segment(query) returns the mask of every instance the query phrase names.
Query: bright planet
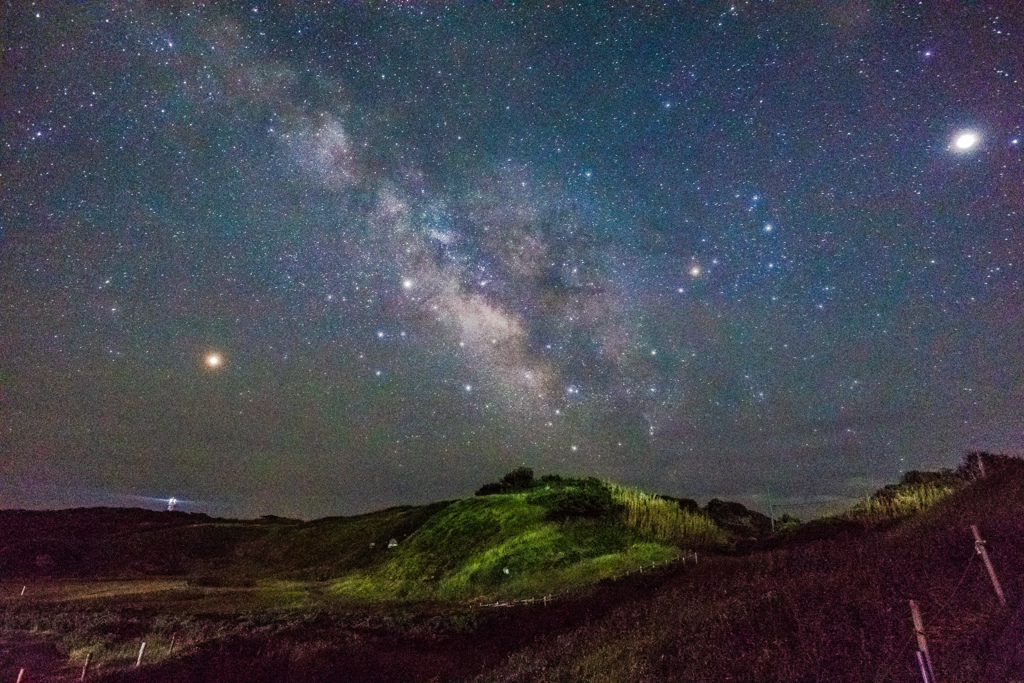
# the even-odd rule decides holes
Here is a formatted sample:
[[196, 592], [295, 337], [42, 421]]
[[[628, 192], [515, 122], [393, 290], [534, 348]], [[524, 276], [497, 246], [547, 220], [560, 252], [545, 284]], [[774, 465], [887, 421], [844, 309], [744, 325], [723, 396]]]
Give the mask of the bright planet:
[[957, 149], [964, 151], [969, 150], [975, 147], [979, 140], [979, 136], [975, 132], [968, 131], [959, 134], [956, 138], [954, 144]]

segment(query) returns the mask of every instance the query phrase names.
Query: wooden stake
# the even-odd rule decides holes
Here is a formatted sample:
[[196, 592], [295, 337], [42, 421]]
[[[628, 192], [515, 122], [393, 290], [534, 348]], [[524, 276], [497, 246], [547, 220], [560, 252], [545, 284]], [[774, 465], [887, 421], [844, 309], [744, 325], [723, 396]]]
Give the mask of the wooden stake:
[[21, 683], [25, 670], [24, 668], [20, 668], [16, 683]]
[[[923, 623], [918, 606], [915, 600], [909, 600], [911, 612], [916, 638], [917, 638], [919, 657], [927, 667], [927, 677], [925, 677], [925, 683], [935, 683], [935, 676], [931, 661], [926, 638], [924, 632]], [[926, 669], [922, 669], [923, 674]]]
[[983, 459], [981, 454], [979, 453], [977, 458], [980, 475], [981, 478], [985, 478], [986, 474]]
[[81, 674], [80, 681], [86, 681], [87, 670], [91, 659], [91, 652], [89, 652], [86, 657]]
[[20, 594], [22, 596], [24, 596], [26, 591], [27, 586], [25, 585], [24, 584]]
[[971, 525], [971, 529], [974, 536], [976, 553], [981, 556], [1001, 605], [1005, 607], [1007, 603], [1002, 588], [989, 557], [985, 545], [985, 541], [983, 541], [976, 525]]
[[916, 653], [917, 659], [921, 673], [923, 683], [932, 683], [929, 679], [925, 661], [922, 653], [919, 649]]
[[173, 654], [176, 636], [176, 634], [172, 634], [172, 636], [169, 647], [169, 654]]
[[142, 641], [135, 667], [140, 667], [142, 659], [146, 644], [145, 641]]

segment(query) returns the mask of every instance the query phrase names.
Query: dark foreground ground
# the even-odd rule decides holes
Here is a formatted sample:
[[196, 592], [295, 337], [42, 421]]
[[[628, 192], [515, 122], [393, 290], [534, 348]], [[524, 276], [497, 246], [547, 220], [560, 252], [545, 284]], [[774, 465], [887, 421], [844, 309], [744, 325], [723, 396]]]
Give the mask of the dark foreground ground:
[[[232, 628], [241, 617], [218, 614], [198, 617], [223, 621], [228, 634], [182, 654], [142, 666], [124, 665], [89, 672], [88, 681], [133, 681], [202, 682], [215, 681], [437, 681], [470, 680], [498, 667], [513, 653], [557, 635], [578, 629], [629, 603], [641, 602], [693, 566], [675, 565], [661, 570], [639, 574], [599, 586], [585, 595], [529, 605], [453, 607], [441, 605], [385, 606], [368, 613], [365, 608], [300, 615], [295, 613], [272, 615], [248, 630]], [[0, 681], [14, 680], [21, 666], [28, 672], [23, 682], [79, 680], [81, 666], [69, 666], [67, 657], [45, 634], [10, 630], [0, 642]], [[145, 609], [119, 611], [123, 621], [146, 621], [152, 618]]]

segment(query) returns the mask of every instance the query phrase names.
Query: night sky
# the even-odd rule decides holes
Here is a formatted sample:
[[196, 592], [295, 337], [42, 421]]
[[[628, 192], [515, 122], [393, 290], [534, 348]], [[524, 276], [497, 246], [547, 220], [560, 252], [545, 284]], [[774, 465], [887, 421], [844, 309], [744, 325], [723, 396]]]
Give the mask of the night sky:
[[769, 499], [796, 512], [863, 494], [911, 469], [955, 466], [966, 449], [1024, 451], [1024, 9], [1005, 2], [700, 2], [631, 9], [536, 3], [38, 3], [4, 0], [0, 19], [0, 507], [152, 505], [176, 495], [186, 509], [234, 515], [325, 516], [462, 496], [522, 464], [544, 473], [600, 476], [674, 495], [731, 498], [764, 510]]

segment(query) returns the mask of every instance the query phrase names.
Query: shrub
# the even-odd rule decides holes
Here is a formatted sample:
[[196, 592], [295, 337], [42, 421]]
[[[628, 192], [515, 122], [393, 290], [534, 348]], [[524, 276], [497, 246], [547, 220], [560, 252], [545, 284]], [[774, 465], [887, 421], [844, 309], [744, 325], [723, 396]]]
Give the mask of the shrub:
[[801, 526], [801, 522], [800, 519], [788, 513], [784, 513], [777, 522], [776, 527], [776, 532], [787, 532], [795, 529]]
[[941, 483], [948, 482], [958, 478], [951, 470], [945, 469], [940, 471], [924, 471], [912, 470], [905, 473], [898, 484], [902, 485], [915, 485]]
[[598, 519], [612, 517], [622, 509], [621, 505], [616, 504], [612, 497], [611, 491], [606, 486], [587, 486], [580, 488], [565, 488], [555, 493], [548, 505], [548, 509], [544, 518], [550, 521], [564, 521], [574, 518], [585, 518]]
[[526, 467], [520, 467], [504, 475], [501, 482], [509, 487], [513, 490], [525, 490], [531, 488], [534, 484], [534, 474], [532, 468]]
[[1024, 467], [1024, 462], [1021, 458], [1004, 454], [998, 454], [979, 451], [966, 453], [963, 461], [956, 471], [956, 475], [966, 478], [973, 478], [979, 476], [983, 470], [987, 474], [1000, 470], [1015, 468], [1019, 471]]
[[713, 499], [708, 502], [706, 509], [707, 515], [720, 527], [738, 536], [745, 537], [761, 537], [768, 536], [771, 532], [772, 523], [770, 518], [756, 511], [751, 510], [739, 503]]
[[509, 493], [531, 489], [535, 485], [534, 474], [532, 468], [526, 467], [520, 467], [504, 475], [500, 481], [486, 484], [476, 491], [475, 495], [480, 496]]

